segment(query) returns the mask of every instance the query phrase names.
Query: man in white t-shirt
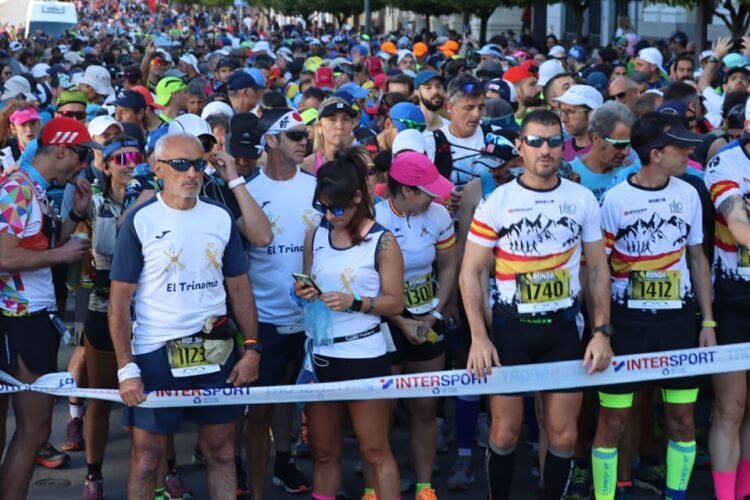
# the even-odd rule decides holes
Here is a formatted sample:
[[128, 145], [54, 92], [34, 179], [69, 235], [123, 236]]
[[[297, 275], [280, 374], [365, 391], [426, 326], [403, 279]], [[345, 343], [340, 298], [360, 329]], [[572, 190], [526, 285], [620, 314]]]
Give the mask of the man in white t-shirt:
[[[121, 225], [111, 271], [109, 326], [117, 358], [120, 395], [127, 407], [123, 415], [125, 424], [133, 427], [133, 442], [127, 495], [132, 498], [145, 498], [153, 493], [169, 434], [177, 432], [183, 419], [191, 419], [199, 423], [199, 444], [207, 458], [209, 494], [213, 498], [235, 497], [236, 475], [234, 457], [235, 422], [242, 411], [242, 406], [169, 408], [142, 408], [137, 405], [146, 400], [145, 390], [191, 390], [246, 385], [257, 379], [261, 348], [257, 339], [257, 314], [247, 273], [248, 264], [233, 216], [227, 208], [206, 198], [199, 198], [202, 173], [207, 166], [201, 144], [194, 136], [178, 134], [162, 137], [155, 146], [154, 172], [165, 182], [162, 191], [132, 211]], [[235, 345], [235, 331], [227, 317], [227, 299], [231, 301], [233, 317], [244, 337], [241, 356]], [[131, 320], [131, 303], [136, 292], [135, 305], [136, 327]]]
[[[249, 275], [254, 285], [259, 317], [259, 339], [264, 349], [257, 384], [261, 386], [292, 384], [302, 362], [305, 336], [299, 308], [289, 299], [289, 286], [292, 282], [292, 273], [301, 273], [303, 268], [303, 250], [305, 234], [320, 223], [320, 214], [312, 206], [316, 182], [315, 178], [298, 167], [304, 160], [308, 138], [308, 131], [300, 115], [296, 111], [278, 110], [266, 110], [260, 120], [259, 126], [267, 157], [266, 166], [249, 179], [246, 186], [251, 195], [256, 199], [272, 224], [273, 240], [268, 246], [249, 246], [250, 268]], [[250, 456], [253, 497], [257, 500], [265, 498], [266, 472], [270, 446], [269, 427], [273, 427], [275, 454], [273, 483], [289, 493], [310, 491], [310, 483], [294, 464], [290, 449], [292, 420], [294, 405], [252, 405], [246, 429], [246, 445]]]

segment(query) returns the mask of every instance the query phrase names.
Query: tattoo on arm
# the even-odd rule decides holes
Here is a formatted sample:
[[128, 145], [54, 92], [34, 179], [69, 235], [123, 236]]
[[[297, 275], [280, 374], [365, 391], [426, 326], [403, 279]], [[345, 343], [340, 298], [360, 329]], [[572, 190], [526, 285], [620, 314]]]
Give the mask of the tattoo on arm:
[[721, 203], [718, 208], [718, 211], [726, 218], [730, 215], [735, 208], [736, 207], [742, 208], [744, 204], [743, 198], [739, 195], [732, 195]]
[[379, 251], [385, 251], [390, 247], [393, 237], [392, 233], [388, 232], [384, 232], [380, 240], [380, 244]]

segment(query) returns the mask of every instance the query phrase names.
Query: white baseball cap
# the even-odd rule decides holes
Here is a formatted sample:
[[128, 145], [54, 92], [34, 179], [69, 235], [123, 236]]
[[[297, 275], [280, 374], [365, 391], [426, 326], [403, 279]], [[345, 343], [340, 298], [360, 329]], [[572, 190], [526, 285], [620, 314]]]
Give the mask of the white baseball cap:
[[227, 103], [219, 101], [213, 101], [205, 105], [201, 113], [201, 118], [205, 119], [209, 116], [217, 114], [222, 114], [229, 118], [233, 116], [234, 112], [232, 108]]
[[109, 115], [102, 115], [96, 117], [89, 122], [87, 126], [88, 131], [91, 136], [100, 135], [104, 133], [108, 128], [114, 125], [119, 128], [120, 132], [124, 131], [122, 124]]
[[63, 58], [67, 63], [74, 64], [79, 64], [83, 62], [84, 62], [84, 58], [81, 56], [76, 52], [71, 51], [67, 51], [64, 55]]
[[27, 99], [33, 98], [32, 88], [28, 80], [19, 74], [8, 79], [4, 84], [4, 91], [0, 96], [0, 100], [6, 100], [16, 98], [20, 95], [22, 95]]
[[260, 40], [252, 48], [252, 52], [255, 53], [263, 51], [267, 53], [272, 59], [276, 59], [276, 55], [271, 48], [268, 42], [264, 40]]
[[422, 133], [415, 129], [407, 129], [398, 133], [395, 138], [391, 149], [394, 157], [399, 153], [405, 151], [414, 151], [419, 153], [426, 154], [426, 139]]
[[199, 63], [196, 57], [193, 54], [187, 53], [182, 55], [179, 59], [180, 62], [183, 62], [193, 67], [197, 73], [200, 73]]
[[168, 128], [167, 135], [182, 134], [188, 134], [198, 138], [202, 136], [210, 136], [216, 143], [216, 138], [212, 132], [211, 128], [207, 121], [199, 116], [198, 115], [186, 113], [175, 118], [170, 124]]
[[565, 69], [562, 64], [558, 59], [551, 59], [542, 63], [539, 68], [538, 75], [538, 84], [543, 87], [554, 77], [565, 72]]
[[51, 67], [47, 64], [43, 63], [37, 63], [32, 67], [31, 72], [33, 77], [38, 79], [49, 76], [48, 71]]
[[559, 45], [556, 45], [552, 47], [548, 53], [549, 58], [550, 57], [559, 58], [563, 58], [567, 56], [567, 52], [563, 46]]
[[662, 72], [666, 72], [663, 67], [663, 57], [661, 52], [657, 49], [653, 47], [647, 47], [639, 51], [637, 57], [651, 64], [655, 64]]
[[398, 50], [397, 55], [398, 53], [397, 60], [397, 64], [401, 64], [400, 63], [403, 59], [407, 57], [411, 57], [415, 62], [417, 59], [413, 52], [411, 50], [405, 49], [400, 49], [402, 50]]
[[483, 55], [489, 55], [494, 56], [499, 58], [503, 56], [502, 49], [498, 45], [490, 43], [483, 46], [476, 54]]
[[82, 78], [80, 79], [80, 83], [89, 85], [94, 89], [97, 94], [104, 96], [108, 96], [114, 93], [114, 90], [111, 84], [111, 77], [109, 71], [102, 66], [94, 65], [87, 67]]
[[22, 49], [23, 47], [22, 43], [18, 41], [12, 41], [9, 46], [9, 50], [12, 52], [16, 52]]
[[601, 93], [593, 87], [588, 85], [573, 85], [561, 96], [554, 99], [558, 102], [575, 106], [586, 106], [592, 110], [597, 108], [603, 104], [603, 97]]

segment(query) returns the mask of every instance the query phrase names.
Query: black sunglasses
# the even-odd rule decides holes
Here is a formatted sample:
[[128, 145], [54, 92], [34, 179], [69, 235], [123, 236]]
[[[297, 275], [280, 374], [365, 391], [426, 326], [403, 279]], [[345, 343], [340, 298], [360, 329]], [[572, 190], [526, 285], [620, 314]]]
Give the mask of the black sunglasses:
[[548, 137], [544, 137], [533, 135], [528, 135], [521, 138], [525, 144], [535, 149], [541, 148], [546, 141], [550, 148], [556, 148], [562, 146], [563, 143], [563, 139], [561, 135], [556, 135]]
[[293, 130], [284, 132], [285, 136], [289, 139], [294, 142], [299, 142], [303, 140], [308, 138], [308, 130]]
[[610, 101], [619, 100], [623, 100], [626, 96], [628, 92], [628, 90], [612, 95], [608, 96]]
[[313, 203], [313, 207], [322, 214], [325, 215], [329, 210], [334, 216], [339, 217], [344, 215], [346, 207], [342, 207], [330, 206], [319, 201]]
[[69, 150], [77, 155], [80, 163], [84, 163], [89, 164], [93, 161], [93, 153], [91, 149], [87, 148], [72, 146], [66, 146]]
[[485, 88], [481, 81], [476, 81], [474, 82], [470, 82], [462, 86], [461, 89], [463, 93], [467, 93], [484, 92]]
[[196, 172], [202, 172], [206, 169], [207, 165], [207, 161], [203, 159], [194, 160], [180, 159], [176, 159], [166, 160], [158, 159], [157, 161], [167, 164], [172, 168], [177, 171], [182, 172], [187, 172], [192, 166]]

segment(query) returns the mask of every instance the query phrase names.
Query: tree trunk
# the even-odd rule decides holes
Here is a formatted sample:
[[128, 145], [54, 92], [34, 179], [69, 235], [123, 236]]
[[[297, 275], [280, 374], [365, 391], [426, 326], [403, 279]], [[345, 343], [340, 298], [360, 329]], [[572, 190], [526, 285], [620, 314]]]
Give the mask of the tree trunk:
[[584, 12], [582, 7], [579, 5], [575, 5], [574, 7], [575, 35], [575, 41], [577, 44], [581, 44], [581, 41], [583, 29], [583, 17]]
[[429, 13], [426, 13], [425, 16], [425, 26], [428, 33], [431, 32], [430, 25], [430, 17]]
[[479, 39], [481, 47], [486, 43], [488, 22], [490, 17], [494, 11], [494, 9], [482, 12], [480, 18], [480, 37]]
[[546, 46], [547, 26], [547, 5], [543, 3], [538, 3], [533, 7], [532, 20], [532, 30], [536, 45], [542, 49], [543, 53], [547, 52]]

